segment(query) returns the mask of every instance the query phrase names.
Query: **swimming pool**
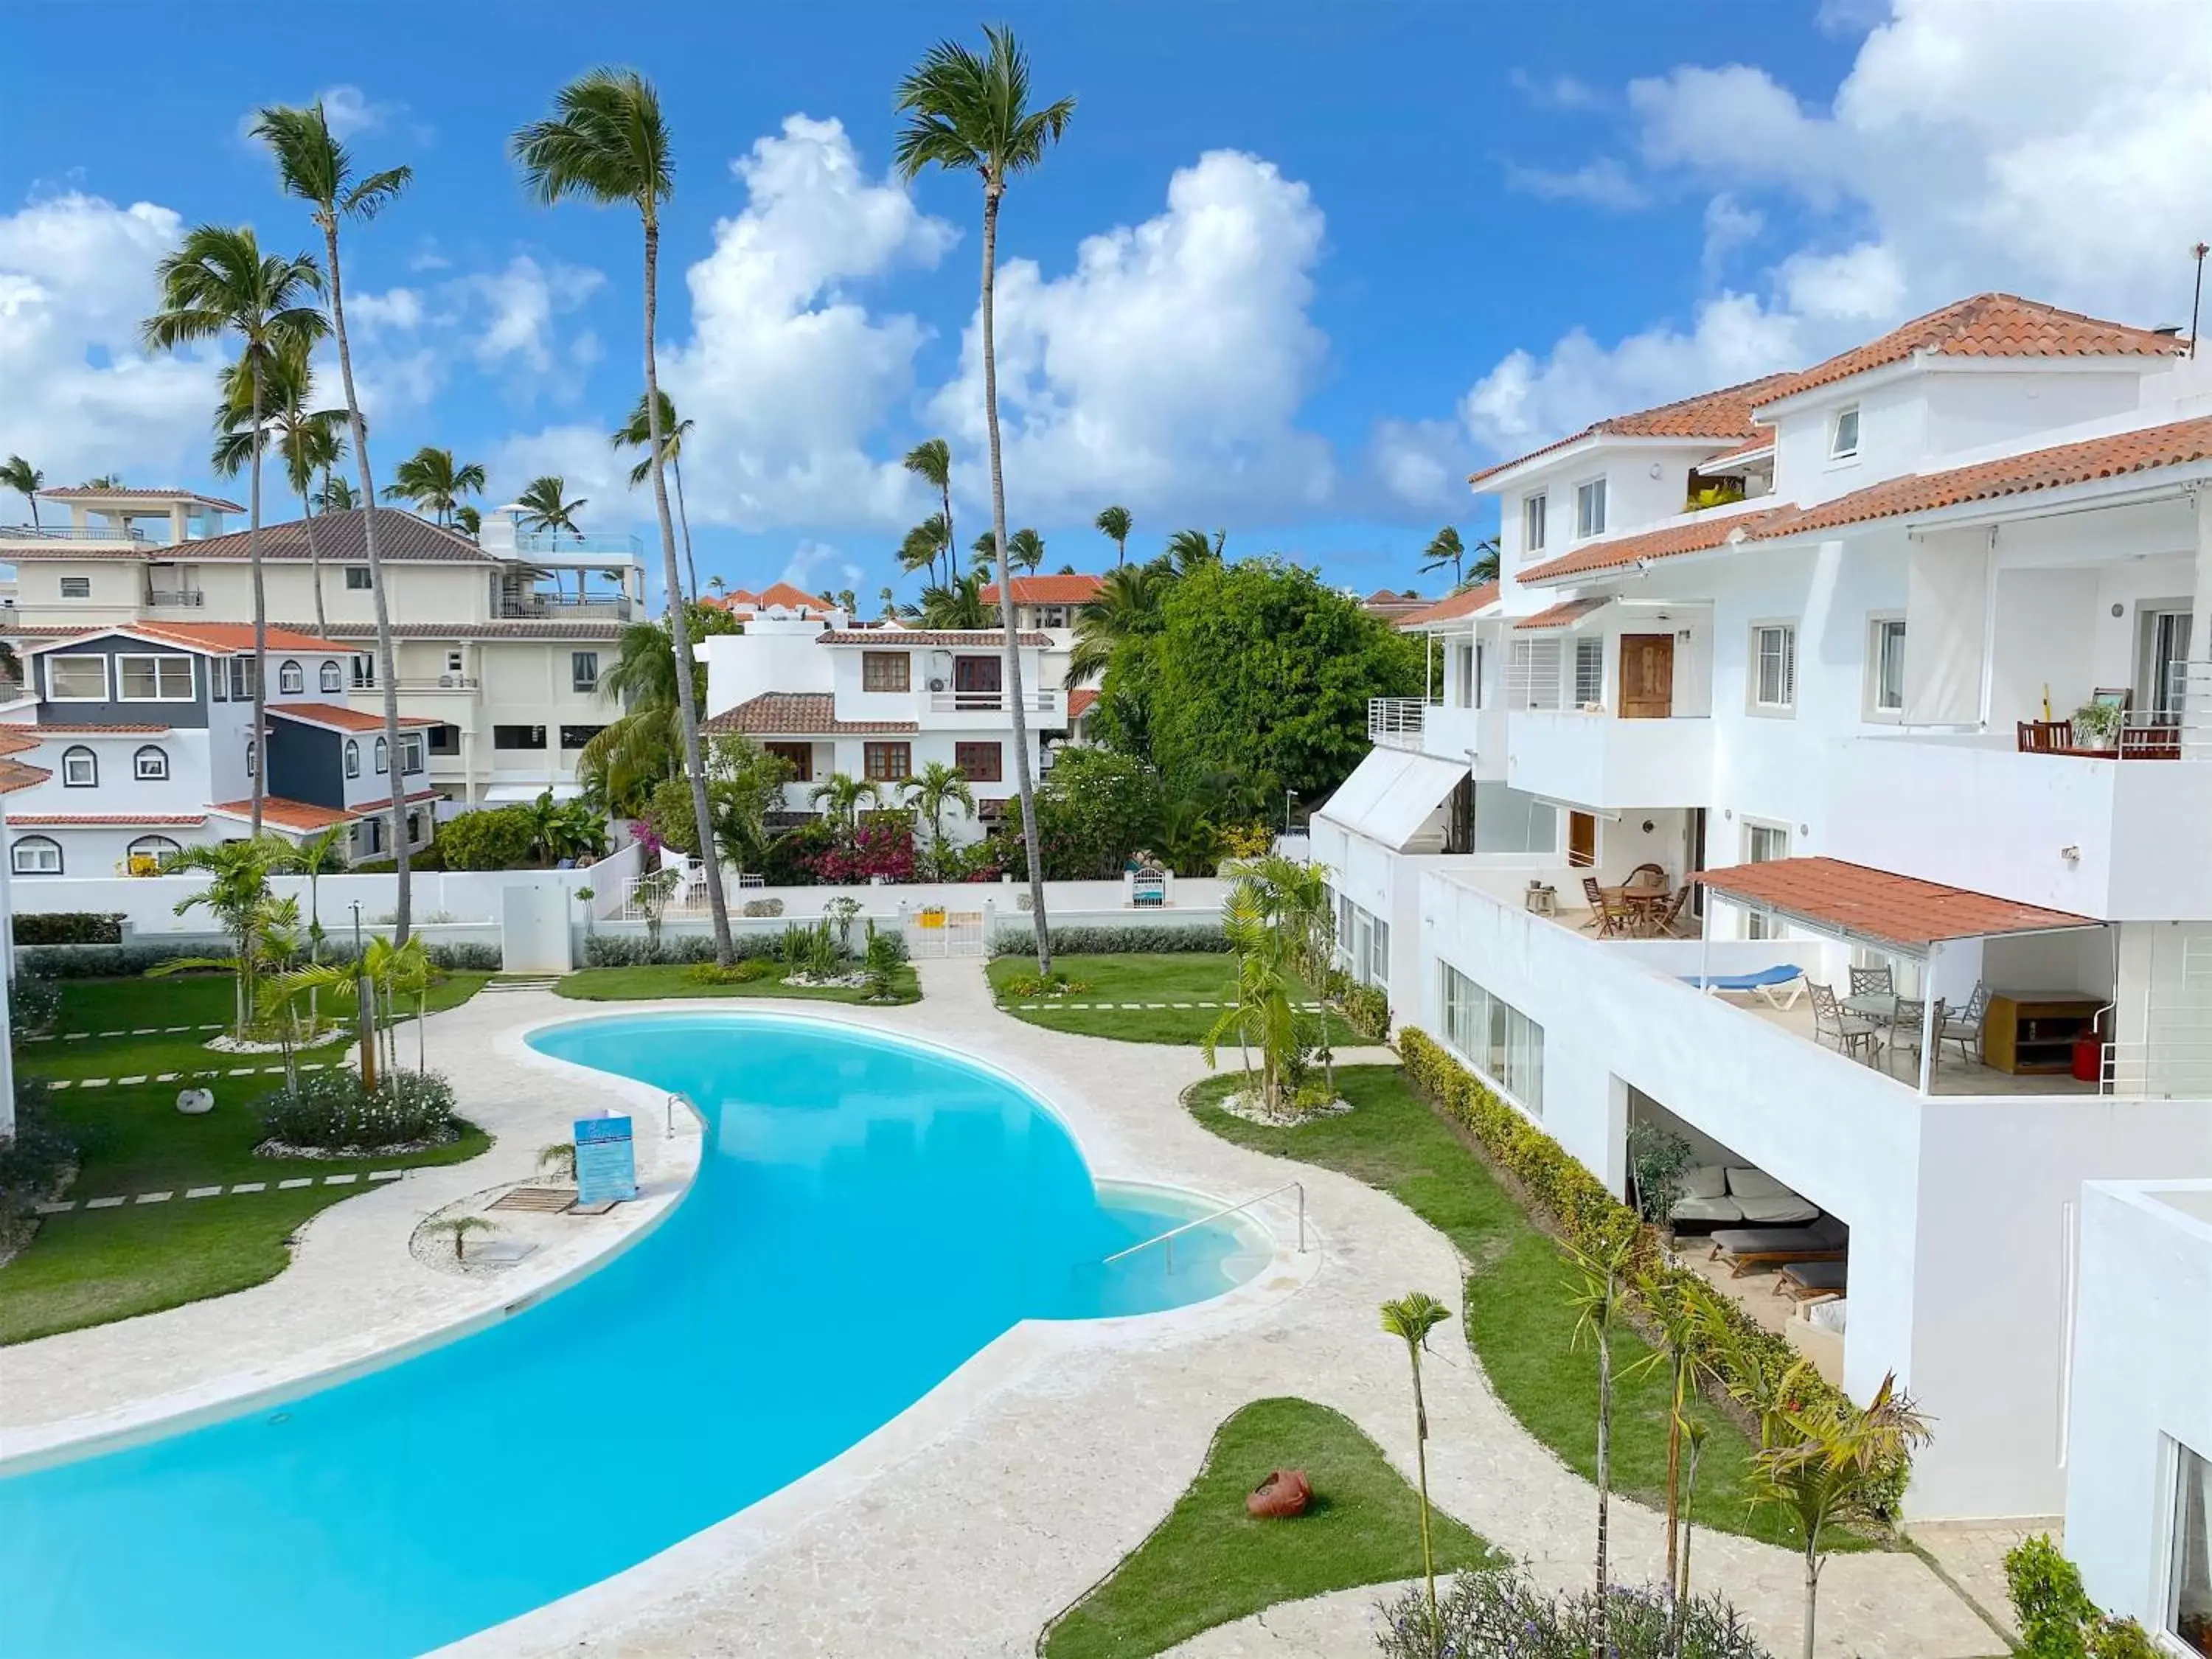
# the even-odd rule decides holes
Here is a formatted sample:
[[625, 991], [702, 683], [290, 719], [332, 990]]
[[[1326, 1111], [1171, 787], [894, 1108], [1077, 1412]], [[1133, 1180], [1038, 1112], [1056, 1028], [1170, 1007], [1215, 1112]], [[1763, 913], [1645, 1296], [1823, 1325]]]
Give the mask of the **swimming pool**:
[[499, 1324], [377, 1371], [225, 1422], [0, 1480], [0, 1655], [10, 1659], [107, 1659], [107, 1656], [392, 1656], [418, 1653], [523, 1613], [626, 1568], [805, 1474], [889, 1420], [1023, 1318], [1071, 1319], [1152, 1311], [1216, 1295], [1264, 1265], [1267, 1246], [1248, 1229], [1211, 1224], [1176, 1240], [1172, 1273], [1158, 1249], [1104, 1267], [1103, 1257], [1198, 1214], [1195, 1205], [1149, 1189], [1097, 1188], [1064, 1126], [1009, 1079], [939, 1051], [823, 1022], [744, 1012], [704, 1012], [579, 1021], [533, 1034], [538, 1052], [688, 1095], [708, 1126], [694, 1188], [661, 1227], [592, 1274]]

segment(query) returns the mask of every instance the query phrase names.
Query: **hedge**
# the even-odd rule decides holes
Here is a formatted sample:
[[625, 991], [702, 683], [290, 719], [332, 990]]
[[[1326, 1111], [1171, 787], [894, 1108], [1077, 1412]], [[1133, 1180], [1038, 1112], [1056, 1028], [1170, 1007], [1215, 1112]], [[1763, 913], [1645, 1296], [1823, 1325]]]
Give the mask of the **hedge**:
[[[713, 936], [702, 933], [665, 934], [658, 942], [645, 935], [593, 933], [586, 941], [585, 961], [587, 967], [601, 968], [683, 964], [714, 961], [716, 953]], [[732, 935], [733, 960], [778, 957], [781, 948], [781, 933], [740, 933]]]
[[[1718, 1379], [1723, 1393], [1761, 1397], [1801, 1353], [1787, 1340], [1760, 1327], [1732, 1298], [1715, 1293], [1704, 1279], [1686, 1268], [1667, 1266], [1659, 1253], [1657, 1234], [1553, 1139], [1491, 1091], [1440, 1044], [1413, 1025], [1401, 1025], [1396, 1042], [1408, 1083], [1473, 1136], [1488, 1159], [1513, 1179], [1533, 1203], [1547, 1213], [1558, 1236], [1579, 1250], [1596, 1254], [1627, 1231], [1640, 1234], [1647, 1243], [1647, 1274], [1674, 1295], [1698, 1297], [1718, 1310], [1729, 1330], [1728, 1340], [1710, 1343], [1697, 1357]], [[1848, 1412], [1857, 1408], [1838, 1389], [1808, 1371], [1802, 1401]], [[1910, 1458], [1900, 1458], [1887, 1485], [1882, 1512], [1893, 1515], [1910, 1475]], [[1639, 1287], [1630, 1293], [1633, 1312], [1649, 1315]]]
[[226, 941], [201, 939], [181, 943], [32, 946], [17, 951], [16, 963], [20, 972], [65, 979], [139, 975], [149, 968], [180, 957], [223, 956], [230, 948]]
[[[1231, 947], [1218, 924], [1165, 927], [1079, 926], [1048, 928], [1054, 955], [1101, 955], [1147, 953], [1227, 953]], [[1002, 927], [991, 942], [992, 957], [1025, 956], [1036, 952], [1034, 927]]]
[[70, 945], [116, 945], [121, 943], [123, 913], [61, 912], [58, 913], [17, 913], [12, 919], [14, 943], [19, 946]]

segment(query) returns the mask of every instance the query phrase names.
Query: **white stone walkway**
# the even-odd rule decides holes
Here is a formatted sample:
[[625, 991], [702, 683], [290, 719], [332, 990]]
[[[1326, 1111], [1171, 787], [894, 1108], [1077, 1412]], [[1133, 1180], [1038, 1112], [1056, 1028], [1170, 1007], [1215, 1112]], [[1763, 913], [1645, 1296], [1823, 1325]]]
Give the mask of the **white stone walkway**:
[[[852, 1021], [957, 1047], [1018, 1075], [1064, 1115], [1097, 1176], [1171, 1183], [1232, 1200], [1300, 1178], [1319, 1251], [1304, 1261], [1285, 1253], [1259, 1283], [1220, 1301], [1150, 1319], [1019, 1327], [898, 1419], [820, 1471], [633, 1570], [448, 1650], [479, 1655], [1029, 1655], [1041, 1626], [1140, 1541], [1197, 1470], [1215, 1425], [1243, 1403], [1272, 1395], [1299, 1395], [1342, 1409], [1407, 1469], [1413, 1455], [1401, 1349], [1376, 1326], [1377, 1303], [1419, 1287], [1458, 1306], [1461, 1268], [1448, 1243], [1394, 1200], [1347, 1178], [1230, 1146], [1195, 1125], [1176, 1096], [1205, 1072], [1195, 1048], [1113, 1043], [1028, 1026], [995, 1011], [976, 962], [924, 963], [924, 1002], [882, 1011], [769, 1003], [775, 1010]], [[485, 1160], [421, 1174], [337, 1207], [313, 1224], [295, 1267], [270, 1285], [219, 1301], [0, 1352], [0, 1449], [14, 1449], [186, 1399], [212, 1401], [474, 1310], [560, 1264], [532, 1261], [491, 1285], [428, 1273], [405, 1254], [412, 1221], [444, 1201], [521, 1176], [583, 1103], [602, 1103], [607, 1085], [520, 1058], [516, 1030], [562, 1014], [638, 1011], [654, 1005], [584, 1005], [515, 993], [433, 1018], [433, 1060], [452, 1071], [468, 1111], [501, 1137]], [[1556, 1583], [1580, 1583], [1587, 1571], [1595, 1493], [1516, 1425], [1490, 1394], [1455, 1326], [1431, 1370], [1431, 1487], [1440, 1504]], [[1978, 1659], [2002, 1644], [1916, 1557], [1903, 1553], [1838, 1557], [1824, 1577], [1822, 1654], [1888, 1659]], [[1699, 1534], [1700, 1582], [1725, 1588], [1778, 1651], [1795, 1652], [1799, 1568], [1795, 1556], [1737, 1539]], [[1200, 1638], [1194, 1654], [1364, 1652], [1371, 1589], [1304, 1604]], [[1614, 1549], [1623, 1575], [1655, 1575], [1664, 1544], [1657, 1516], [1617, 1501]], [[682, 1176], [673, 1164], [653, 1171], [662, 1197]], [[673, 1143], [685, 1168], [696, 1140]]]

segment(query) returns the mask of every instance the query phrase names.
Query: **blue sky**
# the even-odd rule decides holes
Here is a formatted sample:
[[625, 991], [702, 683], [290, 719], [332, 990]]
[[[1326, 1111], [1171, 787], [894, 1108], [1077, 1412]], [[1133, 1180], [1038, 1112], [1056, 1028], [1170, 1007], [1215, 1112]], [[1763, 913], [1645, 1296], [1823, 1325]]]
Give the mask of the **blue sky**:
[[[1003, 6], [1035, 59], [1039, 91], [1079, 100], [1066, 141], [1011, 198], [1001, 245], [1011, 517], [1046, 534], [1049, 567], [1096, 568], [1108, 550], [1088, 520], [1114, 500], [1136, 511], [1139, 551], [1183, 524], [1226, 526], [1233, 550], [1281, 549], [1359, 588], [1417, 584], [1418, 550], [1440, 523], [1483, 527], [1465, 473], [1597, 416], [1809, 360], [1965, 292], [2000, 286], [2149, 324], [2186, 315], [2180, 247], [2212, 225], [2212, 10], [2184, 3], [1998, 7], [1980, 0], [1820, 5], [1139, 4]], [[975, 303], [978, 194], [969, 181], [926, 178], [909, 194], [888, 177], [896, 79], [939, 34], [974, 35], [982, 13], [909, 5], [666, 6], [643, 18], [566, 4], [325, 6], [313, 30], [173, 29], [167, 7], [17, 4], [9, 13], [17, 62], [82, 66], [86, 28], [143, 44], [125, 76], [65, 68], [16, 85], [0, 112], [0, 441], [67, 483], [95, 471], [204, 485], [210, 363], [144, 363], [130, 345], [159, 253], [193, 222], [252, 222], [270, 246], [307, 247], [311, 231], [240, 129], [254, 105], [327, 94], [366, 165], [412, 164], [416, 185], [383, 222], [350, 238], [348, 276], [380, 471], [425, 441], [489, 464], [497, 501], [542, 471], [562, 471], [596, 526], [646, 526], [602, 440], [640, 386], [635, 218], [525, 202], [504, 144], [571, 74], [602, 61], [636, 64], [659, 84], [682, 167], [663, 255], [664, 376], [699, 429], [686, 477], [702, 566], [748, 586], [784, 574], [872, 595], [897, 575], [891, 549], [926, 505], [894, 463], [915, 439], [943, 431], [968, 463], [981, 455], [967, 335]], [[962, 473], [963, 542], [984, 522], [979, 477]]]

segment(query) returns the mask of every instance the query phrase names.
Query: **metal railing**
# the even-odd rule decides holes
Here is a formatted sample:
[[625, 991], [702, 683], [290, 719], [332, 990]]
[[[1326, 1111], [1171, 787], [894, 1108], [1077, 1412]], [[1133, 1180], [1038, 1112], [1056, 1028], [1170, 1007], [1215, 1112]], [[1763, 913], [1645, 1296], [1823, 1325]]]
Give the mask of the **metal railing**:
[[1200, 1218], [1189, 1221], [1105, 1258], [1102, 1265], [1109, 1265], [1156, 1245], [1164, 1246], [1170, 1273], [1173, 1273], [1172, 1241], [1180, 1235], [1264, 1202], [1292, 1190], [1297, 1192], [1297, 1250], [1303, 1254], [1307, 1248], [1304, 1214], [1304, 1194], [1302, 1182], [1293, 1181], [1238, 1204], [1224, 1206]]
[[580, 600], [572, 598], [536, 594], [501, 597], [495, 607], [495, 615], [501, 619], [601, 619], [629, 621], [635, 607], [628, 598], [611, 598]]
[[1370, 742], [1407, 747], [1418, 747], [1425, 727], [1426, 701], [1419, 698], [1371, 698], [1369, 704], [1368, 732]]
[[478, 677], [458, 673], [442, 673], [433, 676], [401, 676], [397, 682], [397, 689], [401, 691], [473, 691], [480, 687]]
[[[1007, 696], [1001, 690], [957, 690], [929, 691], [929, 708], [932, 713], [1008, 713]], [[1023, 692], [1022, 708], [1025, 713], [1050, 714], [1059, 713], [1060, 693], [1049, 689]]]
[[641, 544], [638, 537], [617, 532], [586, 532], [580, 534], [535, 532], [517, 532], [514, 541], [516, 552], [579, 556], [617, 553], [641, 556]]
[[150, 608], [202, 608], [205, 603], [204, 592], [197, 589], [165, 591], [149, 589], [145, 601]]
[[45, 540], [123, 541], [147, 543], [150, 538], [135, 526], [53, 526], [16, 525], [0, 528], [0, 539], [21, 540], [37, 539]]

